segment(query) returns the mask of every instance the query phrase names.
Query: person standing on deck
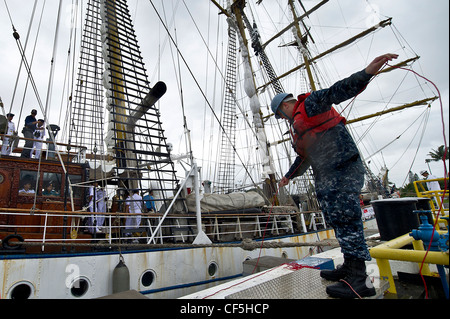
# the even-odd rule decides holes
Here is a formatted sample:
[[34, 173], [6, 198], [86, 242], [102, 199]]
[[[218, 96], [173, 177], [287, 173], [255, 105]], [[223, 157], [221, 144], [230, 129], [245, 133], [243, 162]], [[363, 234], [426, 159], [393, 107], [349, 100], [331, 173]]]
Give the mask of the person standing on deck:
[[[89, 212], [93, 213], [97, 212], [97, 206], [96, 204], [97, 200], [96, 195], [97, 197], [97, 192], [96, 190], [98, 186], [98, 182], [94, 181], [90, 187], [89, 185], [89, 194], [88, 199], [89, 203], [88, 206]], [[92, 213], [91, 215], [87, 220], [88, 231], [91, 233], [95, 233], [97, 231], [96, 222], [96, 216]]]
[[33, 147], [33, 143], [35, 143], [30, 139], [34, 139], [34, 135], [33, 134], [35, 130], [36, 126], [38, 122], [36, 119], [37, 112], [34, 108], [30, 115], [25, 118], [25, 125], [22, 131], [23, 134], [26, 139], [21, 155], [21, 157], [26, 158], [31, 158], [31, 152]]
[[[438, 181], [428, 181], [430, 182], [426, 182], [426, 184], [429, 192], [430, 191], [440, 191], [441, 189], [440, 185]], [[427, 170], [423, 170], [419, 173], [424, 177], [425, 180], [433, 180], [437, 179], [437, 177], [433, 175], [429, 174]], [[436, 196], [433, 196], [432, 198], [434, 206], [437, 208], [439, 208], [438, 199], [437, 201]]]
[[286, 175], [281, 180], [278, 186], [283, 187], [287, 185], [290, 179], [302, 175], [310, 165], [314, 174], [317, 197], [319, 201], [327, 223], [333, 227], [344, 257], [344, 264], [333, 270], [322, 270], [320, 276], [326, 279], [339, 282], [326, 288], [327, 293], [332, 297], [345, 298], [353, 298], [357, 297], [354, 291], [361, 297], [373, 296], [376, 292], [366, 272], [365, 262], [371, 259], [364, 237], [359, 197], [364, 181], [365, 170], [356, 145], [351, 136], [345, 127], [346, 120], [332, 106], [354, 97], [364, 90], [372, 78], [382, 67], [387, 62], [397, 58], [397, 54], [386, 54], [376, 58], [366, 69], [356, 73], [326, 89], [300, 95], [296, 100], [292, 94], [282, 93], [274, 97], [271, 104], [272, 109], [277, 119], [283, 118], [290, 122], [293, 141], [293, 146], [298, 156]]
[[[106, 213], [106, 208], [107, 210], [106, 203], [106, 192], [104, 187], [100, 186], [100, 187], [96, 189], [96, 190], [97, 212], [102, 213]], [[105, 215], [97, 215], [96, 218], [97, 224], [96, 222], [97, 232], [101, 232], [102, 230], [103, 225], [105, 221]]]
[[[127, 199], [125, 203], [125, 212], [131, 214], [142, 214], [142, 208], [143, 200], [141, 196], [139, 194], [139, 190], [134, 190], [132, 195], [130, 195]], [[127, 217], [126, 220], [125, 227], [127, 229], [138, 228], [141, 222], [141, 216], [139, 215], [132, 215], [134, 216]]]
[[7, 127], [6, 132], [0, 132], [2, 133], [6, 133], [4, 134], [10, 137], [3, 137], [3, 142], [1, 150], [1, 155], [10, 155], [12, 151], [13, 145], [13, 140], [12, 136], [17, 134], [15, 127], [15, 125], [12, 121], [15, 115], [11, 113], [8, 113], [6, 117], [7, 117]]
[[[426, 183], [429, 192], [430, 191], [437, 191], [441, 190], [441, 188], [438, 181], [431, 181]], [[432, 180], [437, 179], [437, 177], [433, 175], [430, 175], [427, 170], [423, 170], [419, 173], [424, 177], [425, 180]]]
[[39, 159], [41, 154], [42, 146], [45, 135], [45, 133], [44, 120], [40, 119], [36, 125], [36, 126], [35, 130], [33, 134], [35, 140], [33, 144], [33, 149], [32, 153], [34, 152], [35, 159]]
[[153, 190], [149, 190], [148, 194], [142, 197], [145, 203], [148, 214], [149, 213], [151, 212], [156, 213], [157, 211], [155, 203], [154, 198]]

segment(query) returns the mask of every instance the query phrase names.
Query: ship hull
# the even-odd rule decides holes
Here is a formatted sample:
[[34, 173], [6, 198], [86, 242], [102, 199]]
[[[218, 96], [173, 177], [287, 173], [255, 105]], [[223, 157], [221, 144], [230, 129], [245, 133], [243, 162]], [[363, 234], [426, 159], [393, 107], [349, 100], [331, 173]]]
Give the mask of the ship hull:
[[[279, 248], [273, 249], [259, 249], [248, 251], [234, 247], [174, 248], [167, 244], [167, 248], [141, 251], [122, 251], [121, 254], [129, 272], [129, 289], [137, 291], [149, 298], [175, 298], [208, 288], [243, 275], [243, 261], [261, 256], [273, 256], [294, 259], [300, 259], [310, 254], [310, 247]], [[102, 297], [113, 294], [113, 273], [120, 259], [120, 254], [116, 252], [94, 252], [90, 253], [43, 255], [18, 255], [0, 256], [0, 276], [2, 283], [0, 287], [2, 298], [59, 299], [88, 299]], [[272, 238], [265, 241], [280, 241], [290, 243], [313, 242], [333, 238], [335, 233], [331, 230], [321, 230], [299, 235], [291, 235], [280, 238]]]

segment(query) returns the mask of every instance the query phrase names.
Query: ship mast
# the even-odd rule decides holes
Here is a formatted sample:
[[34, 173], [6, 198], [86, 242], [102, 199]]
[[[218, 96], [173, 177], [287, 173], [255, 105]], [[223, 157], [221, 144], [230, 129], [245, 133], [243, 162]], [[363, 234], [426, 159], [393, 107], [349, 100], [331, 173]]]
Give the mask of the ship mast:
[[[239, 31], [238, 33], [241, 46], [241, 54], [243, 59], [244, 71], [244, 83], [245, 91], [250, 100], [250, 107], [253, 114], [253, 122], [255, 130], [262, 164], [264, 184], [263, 185], [264, 193], [270, 201], [276, 205], [279, 205], [277, 186], [277, 178], [275, 172], [270, 146], [265, 130], [264, 123], [264, 117], [262, 112], [257, 90], [255, 79], [248, 46], [248, 41], [245, 32], [245, 19], [244, 8], [246, 4], [246, 0], [236, 0], [231, 6], [231, 11], [235, 20], [236, 26]], [[229, 23], [233, 23], [231, 19], [228, 19]], [[248, 22], [250, 28], [252, 27]]]
[[[72, 114], [69, 140], [87, 146], [90, 160], [90, 179], [100, 181], [104, 184], [113, 185], [119, 195], [136, 189], [142, 193], [152, 189], [158, 195], [156, 201], [165, 202], [179, 186], [174, 167], [161, 123], [159, 109], [156, 104], [166, 92], [166, 86], [162, 81], [150, 86], [126, 0], [89, 0], [83, 36], [81, 42], [81, 58], [76, 88], [72, 100]], [[105, 114], [108, 119], [108, 124], [101, 121]]]
[[[264, 118], [258, 96], [257, 88], [249, 52], [249, 43], [244, 29], [247, 28], [251, 36], [252, 46], [256, 53], [260, 58], [268, 74], [275, 92], [278, 93], [283, 93], [283, 88], [280, 82], [276, 80], [276, 75], [260, 41], [259, 34], [257, 30], [257, 26], [251, 24], [245, 14], [244, 9], [246, 5], [246, 0], [236, 0], [230, 5], [228, 11], [221, 7], [215, 0], [211, 0], [220, 10], [223, 14], [227, 15], [230, 27], [237, 30], [244, 67], [245, 91], [250, 100], [250, 107], [253, 114], [253, 122], [258, 143], [258, 147], [262, 161], [263, 175], [265, 180], [264, 187], [265, 193], [275, 204], [279, 204], [279, 200], [277, 196], [277, 181], [271, 152], [264, 126]], [[308, 67], [311, 81], [312, 79], [312, 74]], [[298, 28], [297, 34], [301, 36], [300, 29]], [[315, 88], [314, 81], [310, 85]], [[295, 13], [293, 18], [297, 20]], [[306, 56], [305, 52], [305, 60], [307, 61]]]
[[[125, 101], [125, 87], [124, 83], [121, 45], [119, 37], [117, 4], [116, 0], [110, 1], [101, 1], [101, 8], [100, 9], [102, 21], [102, 34], [103, 46], [102, 50], [105, 61], [105, 70], [103, 74], [103, 82], [107, 91], [106, 96], [111, 97], [110, 106], [112, 111], [109, 115], [109, 122], [110, 128], [107, 139], [108, 143], [108, 152], [115, 155], [117, 168], [121, 168], [134, 167], [132, 162], [137, 163], [137, 156], [131, 152], [130, 138], [128, 138], [126, 123], [128, 118]], [[133, 189], [137, 187], [137, 181], [133, 180], [128, 186]], [[111, 136], [115, 134], [115, 139]]]
[[316, 87], [314, 79], [311, 71], [310, 60], [309, 62], [308, 52], [306, 48], [303, 44], [302, 39], [303, 38], [298, 21], [293, 0], [289, 0], [289, 3], [294, 20], [296, 23], [294, 24], [295, 28], [294, 36], [295, 36], [301, 53], [303, 57], [305, 68], [306, 69], [310, 85], [312, 91], [316, 91]]
[[[305, 13], [299, 16], [296, 11], [294, 0], [288, 0], [289, 8], [291, 12], [293, 21], [272, 37], [266, 43], [261, 43], [256, 24], [251, 25], [244, 13], [244, 9], [246, 5], [246, 0], [236, 0], [230, 5], [228, 10], [221, 7], [216, 0], [211, 0], [219, 9], [223, 15], [224, 14], [228, 17], [228, 21], [235, 24], [242, 42], [241, 47], [242, 56], [244, 61], [247, 83], [255, 84], [256, 82], [253, 76], [252, 65], [248, 51], [249, 44], [245, 34], [245, 27], [251, 35], [252, 46], [265, 69], [269, 80], [264, 84], [256, 88], [256, 93], [251, 86], [246, 84], [245, 90], [250, 99], [252, 110], [254, 117], [254, 124], [256, 128], [264, 129], [263, 123], [269, 119], [273, 114], [263, 117], [263, 122], [259, 122], [259, 115], [263, 116], [259, 107], [259, 102], [254, 104], [253, 99], [257, 99], [259, 93], [265, 91], [270, 85], [277, 94], [283, 90], [280, 80], [295, 72], [302, 70], [306, 72], [309, 90], [314, 91], [318, 89], [313, 73], [313, 69], [314, 63], [338, 50], [342, 49], [371, 34], [392, 24], [392, 18], [388, 18], [359, 33], [339, 44], [313, 57], [307, 48], [307, 44], [310, 40], [314, 42], [308, 29], [304, 24], [303, 19], [330, 1], [324, 0], [320, 2], [307, 12], [300, 0], [299, 3], [304, 8]], [[276, 74], [264, 52], [266, 46], [289, 30], [292, 30], [295, 38], [293, 45], [298, 47], [302, 61], [295, 67], [278, 76]], [[394, 108], [352, 120], [347, 121], [349, 124], [403, 109], [432, 102], [437, 98], [433, 97]], [[291, 139], [285, 139], [268, 144], [266, 143], [266, 139], [260, 139], [258, 135], [258, 139], [261, 147], [261, 141], [265, 142], [263, 155], [271, 157], [270, 147], [289, 141]], [[304, 176], [301, 181], [308, 194], [310, 193], [311, 176]], [[381, 72], [389, 72], [397, 67], [407, 65], [418, 57], [401, 62], [393, 67], [386, 68]], [[274, 170], [267, 170], [271, 172], [269, 175], [269, 184], [276, 190], [276, 185], [273, 177], [275, 176]], [[306, 31], [302, 32], [301, 24]], [[272, 169], [272, 166], [265, 167]], [[260, 4], [262, 0], [256, 2]], [[257, 108], [253, 108], [256, 104]]]

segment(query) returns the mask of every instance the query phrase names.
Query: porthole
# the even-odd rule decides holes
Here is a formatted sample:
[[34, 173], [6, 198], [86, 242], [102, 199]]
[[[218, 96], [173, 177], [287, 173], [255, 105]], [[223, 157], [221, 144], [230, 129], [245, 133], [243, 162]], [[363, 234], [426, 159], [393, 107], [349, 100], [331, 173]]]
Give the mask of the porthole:
[[9, 294], [9, 299], [22, 300], [26, 300], [31, 298], [31, 297], [34, 293], [34, 286], [29, 282], [20, 282], [11, 287]]
[[216, 275], [218, 271], [218, 267], [217, 263], [213, 262], [211, 262], [208, 267], [208, 272], [209, 276], [213, 277], [216, 276]]
[[145, 287], [150, 287], [154, 282], [156, 278], [156, 273], [152, 270], [147, 270], [142, 274], [140, 282]]
[[71, 293], [73, 297], [79, 298], [83, 297], [86, 294], [90, 287], [90, 285], [89, 281], [85, 278], [77, 278], [72, 284], [70, 290]]
[[288, 253], [285, 251], [283, 251], [281, 255], [282, 258], [284, 259], [288, 259]]

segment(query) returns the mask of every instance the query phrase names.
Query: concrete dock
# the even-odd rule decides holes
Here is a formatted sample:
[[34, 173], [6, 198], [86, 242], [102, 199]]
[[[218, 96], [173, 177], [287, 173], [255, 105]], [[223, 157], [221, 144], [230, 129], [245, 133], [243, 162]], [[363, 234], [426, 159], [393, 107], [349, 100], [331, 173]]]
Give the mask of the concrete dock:
[[[327, 281], [320, 277], [320, 269], [333, 269], [335, 264], [339, 264], [341, 260], [339, 249], [297, 261], [292, 261], [281, 258], [261, 258], [257, 265], [258, 272], [251, 274], [200, 292], [182, 297], [181, 299], [331, 299], [326, 292], [326, 286], [334, 284], [334, 282]], [[369, 263], [368, 268], [368, 273], [372, 280], [376, 289], [377, 294], [369, 299], [382, 298], [389, 285], [386, 281], [380, 280], [377, 272], [373, 271]], [[250, 269], [256, 267], [252, 263], [246, 266], [244, 263], [244, 269]]]

